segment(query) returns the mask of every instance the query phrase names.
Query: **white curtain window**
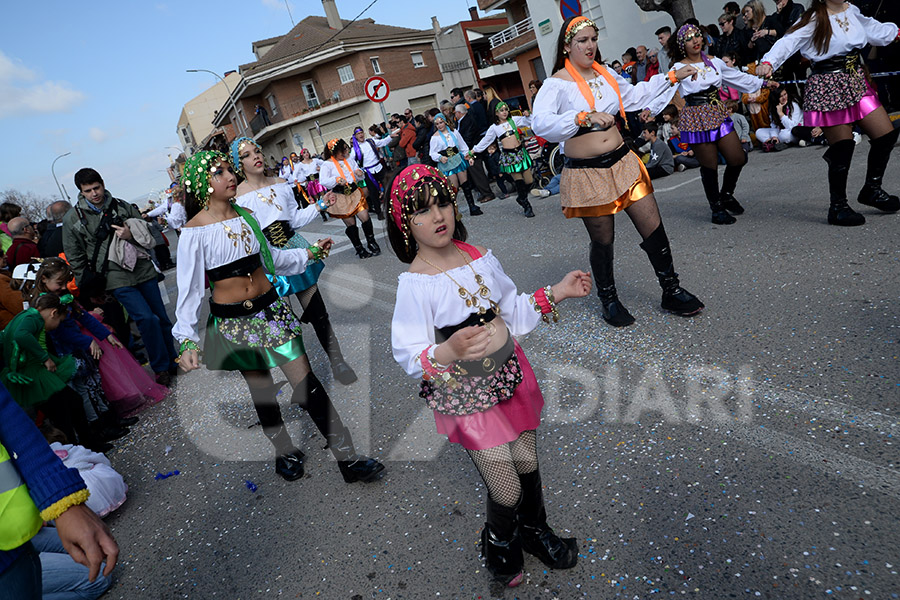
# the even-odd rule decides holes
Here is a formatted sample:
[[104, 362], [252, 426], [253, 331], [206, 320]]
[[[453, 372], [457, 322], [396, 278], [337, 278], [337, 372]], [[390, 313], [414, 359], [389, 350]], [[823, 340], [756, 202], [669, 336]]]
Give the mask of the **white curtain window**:
[[316, 93], [315, 87], [313, 81], [309, 80], [301, 83], [301, 87], [302, 87], [307, 104], [307, 106], [311, 108], [319, 106], [320, 103]]
[[370, 59], [374, 74], [379, 75], [383, 73], [380, 66], [379, 57], [371, 57]]
[[424, 60], [422, 52], [411, 52], [412, 61], [414, 68], [421, 68], [426, 66]]
[[347, 64], [340, 67], [338, 67], [338, 73], [342, 84], [346, 84], [354, 81], [354, 78], [352, 70], [351, 65]]

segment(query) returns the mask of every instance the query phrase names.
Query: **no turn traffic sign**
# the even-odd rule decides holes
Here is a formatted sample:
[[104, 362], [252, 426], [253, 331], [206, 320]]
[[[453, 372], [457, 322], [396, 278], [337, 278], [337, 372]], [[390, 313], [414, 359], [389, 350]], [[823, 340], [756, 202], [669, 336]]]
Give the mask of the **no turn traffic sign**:
[[383, 102], [388, 98], [390, 90], [388, 85], [385, 79], [379, 76], [372, 76], [365, 83], [365, 93], [368, 98], [374, 102], [379, 103]]

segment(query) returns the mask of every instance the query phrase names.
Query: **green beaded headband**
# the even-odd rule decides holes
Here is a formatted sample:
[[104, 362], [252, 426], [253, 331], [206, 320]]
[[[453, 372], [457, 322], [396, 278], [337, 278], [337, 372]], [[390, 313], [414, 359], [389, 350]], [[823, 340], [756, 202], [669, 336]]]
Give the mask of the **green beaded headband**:
[[181, 179], [181, 183], [185, 191], [196, 197], [203, 208], [207, 206], [209, 195], [214, 190], [210, 185], [210, 178], [217, 164], [230, 164], [226, 155], [218, 151], [201, 151], [191, 156], [186, 162]]

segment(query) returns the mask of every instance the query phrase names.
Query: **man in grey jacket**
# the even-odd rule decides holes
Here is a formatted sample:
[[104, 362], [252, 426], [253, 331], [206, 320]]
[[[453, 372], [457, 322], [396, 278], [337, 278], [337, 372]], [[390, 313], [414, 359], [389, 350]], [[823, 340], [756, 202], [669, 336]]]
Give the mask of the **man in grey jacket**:
[[129, 204], [114, 198], [107, 190], [99, 173], [93, 169], [83, 168], [75, 174], [75, 185], [80, 191], [75, 208], [66, 215], [63, 222], [63, 245], [66, 257], [75, 274], [76, 284], [89, 297], [108, 291], [121, 303], [138, 326], [153, 370], [157, 375], [157, 382], [168, 386], [176, 370], [175, 360], [177, 356], [171, 332], [172, 324], [167, 314], [159, 289], [156, 270], [150, 258], [140, 257], [130, 270], [108, 259], [110, 243], [114, 236], [128, 243], [137, 244], [125, 221], [131, 218], [141, 219], [140, 211]]

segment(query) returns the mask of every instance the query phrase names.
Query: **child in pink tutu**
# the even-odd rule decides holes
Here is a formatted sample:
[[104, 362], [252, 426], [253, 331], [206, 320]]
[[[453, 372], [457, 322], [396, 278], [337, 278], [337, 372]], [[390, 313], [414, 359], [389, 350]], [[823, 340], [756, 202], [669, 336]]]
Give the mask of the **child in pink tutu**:
[[[129, 417], [151, 404], [155, 404], [164, 398], [168, 391], [166, 387], [156, 383], [112, 333], [93, 314], [86, 311], [76, 302], [72, 302], [68, 317], [60, 328], [73, 350], [85, 350], [96, 363], [99, 369], [100, 383], [107, 402], [119, 417]], [[51, 258], [44, 261], [36, 276], [34, 294], [49, 293], [59, 295], [67, 293], [66, 285], [73, 277], [70, 267], [63, 259]], [[57, 341], [57, 352], [68, 353]]]

